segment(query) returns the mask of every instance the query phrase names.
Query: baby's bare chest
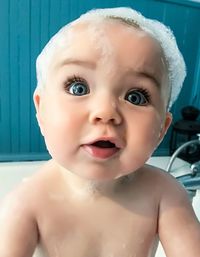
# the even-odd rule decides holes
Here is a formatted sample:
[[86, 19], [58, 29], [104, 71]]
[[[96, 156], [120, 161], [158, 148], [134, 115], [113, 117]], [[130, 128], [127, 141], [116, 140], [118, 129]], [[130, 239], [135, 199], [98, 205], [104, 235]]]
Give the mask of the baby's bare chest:
[[153, 251], [156, 242], [157, 220], [157, 214], [147, 208], [140, 206], [130, 208], [130, 206], [122, 205], [112, 202], [108, 202], [100, 205], [86, 204], [82, 206], [71, 206], [60, 208], [56, 208], [48, 211], [48, 215], [41, 216], [39, 221], [40, 243], [42, 248], [47, 257], [100, 257], [129, 257], [134, 256], [141, 257], [154, 256], [149, 254]]

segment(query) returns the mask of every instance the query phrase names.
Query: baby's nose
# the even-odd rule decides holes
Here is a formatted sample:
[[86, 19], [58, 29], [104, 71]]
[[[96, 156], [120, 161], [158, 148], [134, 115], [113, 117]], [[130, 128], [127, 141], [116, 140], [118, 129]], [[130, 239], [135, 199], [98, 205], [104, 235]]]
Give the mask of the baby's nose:
[[89, 121], [94, 124], [99, 123], [103, 123], [105, 124], [110, 123], [114, 125], [119, 125], [122, 121], [122, 117], [120, 111], [116, 102], [110, 99], [101, 99], [101, 101], [95, 102], [91, 109], [92, 109], [90, 113]]

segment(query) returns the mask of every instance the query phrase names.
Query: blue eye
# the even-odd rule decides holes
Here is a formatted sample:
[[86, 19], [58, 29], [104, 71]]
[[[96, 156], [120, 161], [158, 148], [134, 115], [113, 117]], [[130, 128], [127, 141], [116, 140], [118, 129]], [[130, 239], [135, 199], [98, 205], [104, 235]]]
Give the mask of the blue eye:
[[81, 96], [85, 95], [89, 93], [89, 89], [86, 81], [83, 79], [79, 77], [74, 76], [74, 77], [68, 79], [66, 83], [65, 82], [65, 87], [66, 91], [73, 95], [77, 96]]
[[139, 105], [143, 106], [147, 105], [150, 101], [150, 96], [146, 89], [135, 89], [130, 91], [126, 94], [125, 99], [126, 100], [135, 105]]
[[88, 87], [84, 84], [83, 84], [80, 82], [75, 82], [69, 87], [68, 91], [69, 89], [69, 93], [75, 95], [80, 96], [84, 95], [88, 93]]

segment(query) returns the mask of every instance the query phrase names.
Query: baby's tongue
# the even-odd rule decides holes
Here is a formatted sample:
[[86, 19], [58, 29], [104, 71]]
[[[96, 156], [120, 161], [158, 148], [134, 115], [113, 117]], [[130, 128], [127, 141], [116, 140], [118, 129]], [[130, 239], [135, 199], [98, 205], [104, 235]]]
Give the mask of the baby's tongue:
[[98, 141], [90, 145], [86, 145], [85, 147], [86, 151], [94, 157], [104, 159], [108, 158], [114, 155], [119, 149], [112, 143], [108, 141]]

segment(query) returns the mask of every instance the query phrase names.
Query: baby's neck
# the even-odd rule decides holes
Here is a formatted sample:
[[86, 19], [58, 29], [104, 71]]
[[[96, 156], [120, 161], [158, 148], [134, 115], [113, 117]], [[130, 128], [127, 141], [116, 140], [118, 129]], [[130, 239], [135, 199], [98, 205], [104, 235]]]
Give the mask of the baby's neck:
[[72, 191], [72, 195], [77, 198], [88, 198], [95, 199], [99, 197], [106, 196], [110, 196], [114, 194], [120, 189], [123, 184], [126, 184], [132, 179], [128, 176], [124, 176], [116, 179], [108, 180], [91, 180], [81, 177], [78, 175], [61, 167], [59, 167], [62, 176], [64, 181], [65, 181], [68, 188]]

